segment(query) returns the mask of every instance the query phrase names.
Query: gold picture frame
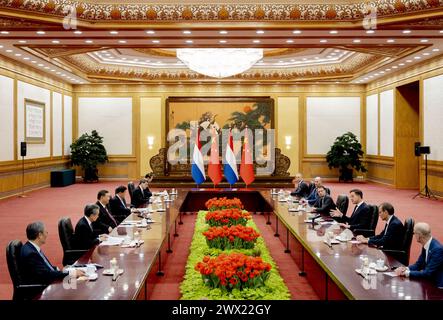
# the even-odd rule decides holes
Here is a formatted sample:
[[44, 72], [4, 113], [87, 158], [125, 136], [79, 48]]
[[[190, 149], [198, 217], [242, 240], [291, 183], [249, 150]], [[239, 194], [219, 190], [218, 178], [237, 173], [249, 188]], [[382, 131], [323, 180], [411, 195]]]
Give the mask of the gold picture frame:
[[46, 107], [45, 103], [29, 99], [24, 99], [24, 135], [26, 143], [35, 144], [44, 144], [46, 136]]

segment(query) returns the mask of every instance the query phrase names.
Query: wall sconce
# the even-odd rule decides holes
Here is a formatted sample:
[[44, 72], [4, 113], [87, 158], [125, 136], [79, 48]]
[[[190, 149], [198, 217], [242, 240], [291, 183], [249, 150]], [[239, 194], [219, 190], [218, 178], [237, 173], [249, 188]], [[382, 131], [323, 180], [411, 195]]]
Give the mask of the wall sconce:
[[153, 148], [154, 142], [154, 137], [152, 136], [148, 136], [147, 139], [148, 149], [152, 150], [151, 149]]
[[285, 141], [286, 149], [290, 149], [292, 140], [292, 137], [290, 136], [285, 136]]

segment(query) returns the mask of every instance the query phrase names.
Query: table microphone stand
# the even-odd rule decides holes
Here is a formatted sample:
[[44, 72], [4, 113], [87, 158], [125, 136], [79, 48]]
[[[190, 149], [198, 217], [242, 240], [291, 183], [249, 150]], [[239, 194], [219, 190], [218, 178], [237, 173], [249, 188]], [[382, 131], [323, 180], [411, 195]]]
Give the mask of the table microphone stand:
[[436, 196], [435, 195], [428, 185], [428, 178], [427, 159], [427, 154], [425, 154], [425, 185], [423, 189], [412, 198], [414, 199], [418, 196], [422, 196], [426, 198], [432, 198], [436, 200], [437, 200]]
[[25, 198], [27, 197], [24, 192], [24, 169], [25, 171], [24, 166], [24, 156], [22, 156], [22, 191], [20, 195], [18, 196], [21, 198]]

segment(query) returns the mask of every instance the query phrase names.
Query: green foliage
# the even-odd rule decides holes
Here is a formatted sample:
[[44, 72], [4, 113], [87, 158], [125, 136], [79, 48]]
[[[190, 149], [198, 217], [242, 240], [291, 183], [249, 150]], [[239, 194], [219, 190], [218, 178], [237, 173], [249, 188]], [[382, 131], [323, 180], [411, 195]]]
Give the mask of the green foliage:
[[[290, 294], [288, 289], [280, 275], [278, 269], [267, 248], [262, 237], [258, 237], [255, 249], [240, 249], [224, 250], [207, 248], [206, 239], [202, 233], [207, 230], [208, 226], [205, 222], [206, 211], [200, 211], [197, 217], [194, 234], [186, 267], [184, 279], [180, 286], [182, 296], [181, 299], [188, 300], [200, 300], [204, 299], [219, 300], [290, 300]], [[221, 253], [231, 253], [237, 252], [255, 256], [259, 254], [265, 262], [270, 263], [272, 267], [268, 278], [263, 286], [255, 288], [247, 288], [242, 290], [234, 289], [231, 291], [223, 290], [219, 288], [212, 289], [203, 282], [201, 274], [194, 269], [195, 265], [202, 260], [204, 256], [217, 256]], [[250, 219], [247, 225], [259, 231], [253, 221]]]
[[[366, 172], [367, 170], [362, 163], [361, 158], [363, 155], [362, 145], [359, 142], [356, 136], [352, 132], [347, 132], [341, 136], [337, 137], [334, 142], [327, 154], [326, 159], [328, 163], [328, 168], [340, 168], [340, 180], [352, 180], [352, 169], [356, 169], [357, 171]], [[349, 178], [349, 174], [351, 175]]]
[[74, 142], [70, 145], [71, 151], [71, 159], [72, 165], [77, 165], [81, 167], [84, 171], [84, 181], [91, 181], [98, 180], [97, 171], [98, 173], [97, 166], [99, 164], [104, 164], [108, 159], [106, 150], [103, 144], [103, 137], [101, 137], [95, 129], [90, 135], [86, 133], [81, 136]]

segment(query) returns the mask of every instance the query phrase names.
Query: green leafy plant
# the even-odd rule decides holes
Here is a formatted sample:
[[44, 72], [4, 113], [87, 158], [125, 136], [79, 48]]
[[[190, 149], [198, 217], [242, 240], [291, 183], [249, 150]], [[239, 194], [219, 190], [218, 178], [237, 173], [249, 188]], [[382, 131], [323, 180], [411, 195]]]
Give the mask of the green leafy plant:
[[327, 154], [326, 159], [328, 163], [328, 168], [339, 168], [340, 176], [338, 181], [353, 181], [353, 169], [358, 170], [356, 171], [366, 172], [367, 170], [362, 163], [361, 158], [363, 155], [362, 145], [359, 142], [356, 136], [352, 132], [347, 132], [341, 136], [337, 137], [334, 142]]
[[[190, 248], [184, 279], [180, 286], [180, 290], [182, 295], [181, 299], [186, 300], [205, 300], [209, 299], [214, 300], [286, 300], [290, 299], [290, 294], [288, 289], [279, 273], [278, 268], [271, 256], [262, 237], [258, 237], [255, 249], [239, 249], [223, 250], [215, 248], [209, 248], [206, 243], [206, 238], [202, 233], [209, 229], [205, 221], [205, 216], [208, 211], [199, 211], [196, 222], [193, 239]], [[234, 288], [231, 290], [226, 290], [222, 288], [212, 288], [205, 284], [200, 273], [195, 270], [195, 266], [198, 262], [203, 260], [205, 256], [216, 257], [222, 253], [228, 254], [234, 252], [254, 256], [259, 254], [263, 260], [271, 265], [271, 269], [269, 273], [269, 277], [266, 281], [265, 285], [255, 288], [245, 288], [241, 290]], [[247, 226], [252, 227], [259, 232], [253, 220], [249, 220]]]
[[103, 164], [107, 162], [108, 158], [106, 150], [103, 144], [103, 137], [100, 136], [96, 130], [93, 130], [90, 135], [86, 133], [81, 136], [74, 142], [70, 145], [71, 151], [71, 159], [72, 165], [76, 165], [81, 167], [84, 172], [83, 178], [85, 182], [89, 182], [98, 181], [98, 171], [97, 167], [99, 164]]

